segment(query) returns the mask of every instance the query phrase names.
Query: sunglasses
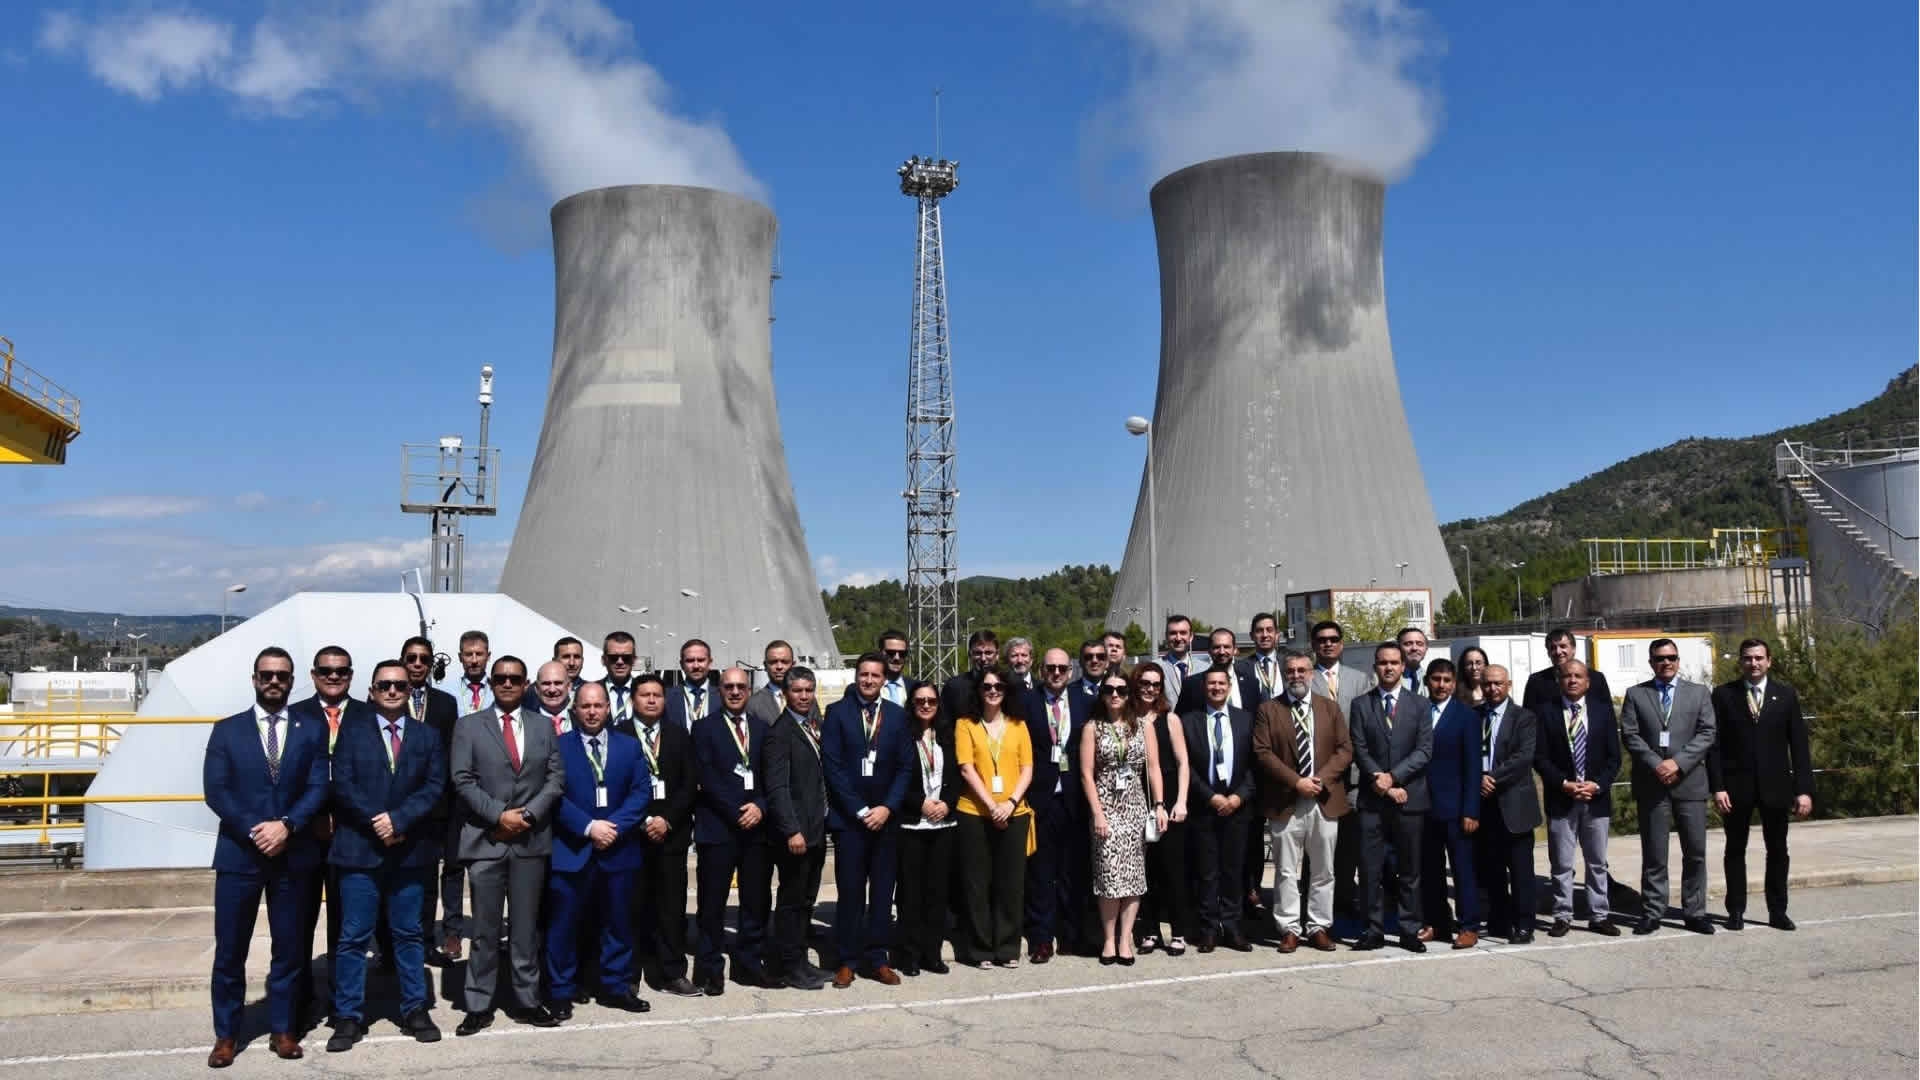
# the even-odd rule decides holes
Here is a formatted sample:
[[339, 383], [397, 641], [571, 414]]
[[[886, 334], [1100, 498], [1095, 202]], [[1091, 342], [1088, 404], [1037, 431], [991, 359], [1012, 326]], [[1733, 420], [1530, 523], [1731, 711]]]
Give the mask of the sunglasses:
[[1658, 655], [1650, 657], [1653, 663], [1677, 663], [1679, 658], [1676, 653], [1671, 655]]
[[1043, 666], [1044, 671], [1050, 673], [1064, 673], [1072, 670], [1071, 665], [1059, 664], [1048, 664]]
[[883, 655], [890, 658], [903, 658], [906, 654], [906, 650], [902, 649], [897, 650], [893, 649], [882, 650]]
[[1159, 690], [1163, 685], [1162, 681], [1156, 680], [1150, 681], [1142, 681], [1138, 683], [1138, 689], [1143, 691], [1152, 690]]
[[912, 703], [916, 708], [921, 707], [937, 707], [938, 703], [938, 697], [921, 696], [913, 699]]
[[620, 664], [630, 664], [634, 662], [635, 658], [635, 654], [609, 654], [603, 656], [604, 662], [609, 665]]
[[411, 653], [403, 656], [403, 662], [408, 663], [429, 664], [432, 659], [432, 655], [428, 653]]
[[1127, 687], [1123, 684], [1104, 685], [1101, 692], [1106, 695], [1121, 696], [1125, 696], [1127, 692]]
[[733, 682], [722, 682], [721, 687], [722, 691], [733, 690], [744, 691], [748, 689], [747, 683]]
[[1337, 636], [1320, 636], [1314, 638], [1314, 644], [1324, 644], [1339, 643], [1342, 639]]
[[353, 670], [351, 666], [328, 666], [314, 668], [312, 672], [315, 678], [346, 678], [351, 677]]
[[982, 693], [1004, 693], [1005, 687], [1002, 683], [983, 683], [980, 688]]
[[1084, 654], [1081, 658], [1082, 665], [1104, 663], [1107, 659], [1104, 653], [1099, 654]]
[[255, 671], [254, 678], [258, 681], [266, 683], [283, 682], [290, 684], [294, 681], [294, 674], [290, 671], [269, 670], [271, 671]]
[[528, 680], [522, 675], [493, 675], [490, 680], [493, 685], [508, 686], [524, 685]]
[[376, 680], [369, 685], [372, 690], [378, 692], [386, 692], [403, 691], [408, 689], [409, 684], [404, 680]]

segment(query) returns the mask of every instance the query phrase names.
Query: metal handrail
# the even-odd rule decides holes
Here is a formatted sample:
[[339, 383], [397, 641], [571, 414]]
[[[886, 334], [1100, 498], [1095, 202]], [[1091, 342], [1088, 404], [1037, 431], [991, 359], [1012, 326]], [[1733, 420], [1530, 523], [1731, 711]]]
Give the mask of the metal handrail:
[[68, 440], [79, 433], [80, 399], [29, 366], [16, 360], [11, 339], [0, 337], [0, 387], [50, 415], [63, 426], [69, 429]]
[[214, 717], [153, 717], [111, 713], [0, 713], [0, 746], [13, 745], [21, 748], [17, 756], [33, 759], [50, 759], [105, 757], [117, 744], [123, 727], [175, 725], [210, 725], [219, 719]]
[[1903, 533], [1871, 511], [1861, 506], [1821, 476], [1801, 454], [1798, 450], [1805, 445], [1783, 440], [1778, 448], [1802, 467], [1801, 471], [1783, 474], [1788, 477], [1808, 477], [1894, 537], [1908, 541], [1920, 539], [1917, 535]]

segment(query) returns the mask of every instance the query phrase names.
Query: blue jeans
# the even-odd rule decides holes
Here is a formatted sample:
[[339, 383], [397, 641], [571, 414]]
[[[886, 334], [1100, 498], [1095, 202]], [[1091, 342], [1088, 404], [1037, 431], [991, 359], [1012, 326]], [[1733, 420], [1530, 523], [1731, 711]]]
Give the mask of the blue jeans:
[[340, 892], [344, 908], [339, 943], [332, 960], [335, 990], [333, 1013], [336, 1022], [349, 1018], [365, 1023], [362, 1008], [365, 995], [366, 957], [383, 910], [392, 935], [393, 960], [400, 988], [402, 1018], [430, 1005], [421, 923], [426, 868], [386, 867], [371, 869], [344, 868], [340, 869]]

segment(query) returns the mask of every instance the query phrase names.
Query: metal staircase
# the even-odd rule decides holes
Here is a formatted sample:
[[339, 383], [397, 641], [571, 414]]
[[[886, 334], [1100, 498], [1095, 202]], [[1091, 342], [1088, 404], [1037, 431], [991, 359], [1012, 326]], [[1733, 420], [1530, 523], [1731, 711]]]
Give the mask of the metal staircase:
[[[1881, 534], [1906, 540], [1914, 539], [1859, 505], [1820, 476], [1809, 458], [1819, 459], [1826, 453], [1799, 443], [1783, 442], [1776, 449], [1777, 476], [1804, 508], [1810, 519], [1822, 521], [1860, 550], [1874, 571], [1871, 595], [1862, 598], [1866, 616], [1863, 621], [1875, 629], [1886, 626], [1897, 604], [1911, 604], [1914, 591], [1920, 584], [1920, 577], [1872, 538], [1856, 519], [1872, 523]], [[1846, 464], [1853, 463], [1851, 450]]]

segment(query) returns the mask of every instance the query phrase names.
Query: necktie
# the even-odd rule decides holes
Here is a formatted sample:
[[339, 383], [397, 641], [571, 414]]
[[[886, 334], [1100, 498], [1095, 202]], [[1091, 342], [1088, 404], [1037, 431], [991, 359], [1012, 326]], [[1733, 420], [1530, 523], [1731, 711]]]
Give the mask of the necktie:
[[1064, 727], [1062, 712], [1062, 702], [1059, 697], [1055, 697], [1050, 704], [1050, 733], [1055, 746], [1060, 744]]
[[399, 726], [396, 722], [390, 721], [386, 724], [389, 737], [390, 759], [390, 772], [397, 768], [397, 760], [401, 751], [401, 738]]
[[424, 717], [426, 694], [425, 688], [418, 688], [412, 691], [410, 701], [412, 718], [418, 720]]
[[1761, 687], [1756, 686], [1749, 686], [1748, 693], [1750, 714], [1753, 718], [1757, 719], [1761, 711], [1763, 704]]
[[332, 705], [328, 706], [323, 706], [327, 719], [330, 730], [337, 731], [340, 721], [341, 707], [337, 705]]
[[1323, 673], [1329, 694], [1337, 700], [1339, 691], [1338, 686], [1338, 667], [1326, 669]]
[[642, 724], [642, 734], [646, 741], [651, 759], [657, 759], [659, 751], [659, 728], [654, 725]]
[[775, 687], [771, 691], [777, 706], [781, 711], [785, 711], [786, 707], [786, 701], [784, 692], [781, 688]]
[[615, 698], [614, 713], [615, 718], [624, 717], [627, 713], [627, 697], [630, 687], [626, 686], [613, 686]]
[[1394, 713], [1394, 695], [1390, 692], [1382, 695], [1382, 705], [1386, 726], [1389, 731], [1393, 729]]
[[1303, 776], [1311, 776], [1313, 769], [1312, 735], [1306, 703], [1302, 701], [1293, 703], [1293, 715], [1296, 727], [1295, 738], [1296, 760], [1298, 764], [1297, 771]]
[[1215, 711], [1212, 716], [1214, 749], [1213, 762], [1217, 768], [1225, 763], [1226, 734], [1224, 725], [1225, 713], [1220, 711]]
[[521, 770], [521, 758], [516, 736], [512, 725], [512, 714], [510, 712], [501, 714], [502, 734], [510, 766], [516, 773]]
[[470, 693], [470, 700], [471, 708], [476, 711], [480, 708], [481, 695], [486, 684], [480, 683], [468, 682], [468, 686]]
[[877, 724], [876, 717], [877, 703], [863, 705], [863, 732], [869, 747], [872, 744]]
[[689, 690], [691, 697], [691, 712], [695, 718], [704, 716], [704, 686], [694, 685]]
[[1491, 706], [1483, 705], [1479, 709], [1482, 720], [1482, 740], [1483, 756], [1491, 754], [1492, 724], [1493, 711]]
[[1587, 731], [1582, 714], [1582, 702], [1573, 702], [1570, 707], [1571, 745], [1576, 780], [1584, 781], [1586, 758]]
[[738, 742], [744, 747], [748, 738], [743, 715], [736, 715], [731, 718]]
[[1184, 660], [1176, 660], [1175, 665], [1183, 681], [1188, 677], [1189, 673], [1188, 661]]
[[1661, 709], [1664, 717], [1670, 718], [1672, 709], [1672, 683], [1664, 683], [1658, 685]]
[[266, 718], [267, 729], [266, 754], [271, 780], [277, 784], [281, 754], [279, 738], [277, 731], [278, 714], [269, 714]]
[[1259, 679], [1264, 694], [1271, 695], [1273, 688], [1272, 657], [1261, 657], [1259, 667]]
[[552, 713], [550, 719], [556, 736], [563, 733], [562, 729], [564, 713]]
[[598, 736], [594, 736], [589, 739], [590, 754], [597, 774], [604, 769], [604, 761], [601, 751], [600, 742]]

